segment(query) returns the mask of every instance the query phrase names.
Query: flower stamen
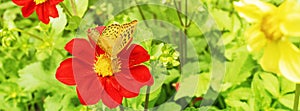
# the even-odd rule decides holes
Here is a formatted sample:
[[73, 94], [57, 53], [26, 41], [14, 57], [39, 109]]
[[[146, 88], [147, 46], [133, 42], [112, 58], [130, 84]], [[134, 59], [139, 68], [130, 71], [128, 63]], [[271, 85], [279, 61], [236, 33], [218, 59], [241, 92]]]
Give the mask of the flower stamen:
[[33, 1], [37, 4], [35, 5], [41, 4], [47, 1], [48, 0], [35, 0]]
[[113, 74], [113, 73], [121, 71], [120, 70], [120, 63], [118, 59], [117, 58], [113, 59], [111, 59], [111, 57], [105, 54], [103, 54], [99, 56], [98, 55], [97, 60], [94, 65], [94, 71], [100, 76], [104, 77], [108, 76], [112, 76]]
[[261, 26], [261, 31], [264, 32], [265, 35], [267, 39], [272, 40], [272, 41], [275, 40], [275, 41], [280, 39], [284, 36], [283, 35], [279, 30], [280, 30], [279, 28], [278, 19], [272, 14], [270, 15], [265, 15], [262, 21]]

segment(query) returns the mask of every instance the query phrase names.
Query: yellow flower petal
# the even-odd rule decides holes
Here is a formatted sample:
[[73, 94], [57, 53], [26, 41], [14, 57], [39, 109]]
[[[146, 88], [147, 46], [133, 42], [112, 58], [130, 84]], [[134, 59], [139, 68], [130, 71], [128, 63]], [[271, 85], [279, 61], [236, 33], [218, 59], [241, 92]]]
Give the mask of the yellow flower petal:
[[278, 50], [278, 43], [274, 42], [269, 42], [264, 50], [264, 53], [260, 61], [260, 63], [263, 69], [266, 71], [275, 73], [280, 74], [279, 68], [279, 64], [280, 52]]
[[284, 42], [280, 42], [279, 44], [281, 55], [279, 62], [279, 67], [282, 75], [291, 81], [296, 83], [300, 83], [300, 53], [299, 49], [290, 42], [288, 41], [282, 41]]
[[237, 11], [241, 17], [245, 18], [248, 22], [259, 22], [262, 18], [264, 14], [269, 12], [276, 8], [276, 7], [270, 4], [262, 2], [258, 0], [242, 0], [238, 2], [234, 2], [234, 7]]
[[280, 11], [280, 16], [284, 16], [282, 15], [287, 14], [292, 12], [296, 13], [294, 12], [299, 12], [300, 10], [300, 1], [298, 0], [287, 0], [285, 1], [279, 6], [278, 11]]
[[282, 32], [284, 35], [293, 36], [300, 36], [300, 13], [290, 13], [289, 15], [288, 13], [284, 19], [283, 17], [284, 21], [280, 24], [280, 28]]
[[245, 36], [247, 37], [246, 40], [248, 44], [247, 48], [250, 52], [254, 52], [259, 51], [266, 45], [267, 40], [263, 32], [260, 31], [260, 29], [259, 25], [255, 25], [245, 31]]

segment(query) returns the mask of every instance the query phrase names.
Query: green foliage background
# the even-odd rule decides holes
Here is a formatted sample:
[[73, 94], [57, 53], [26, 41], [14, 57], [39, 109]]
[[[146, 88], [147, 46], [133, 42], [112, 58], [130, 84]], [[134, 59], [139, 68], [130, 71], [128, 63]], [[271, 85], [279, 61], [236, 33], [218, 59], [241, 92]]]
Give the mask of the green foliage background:
[[[249, 25], [242, 19], [238, 15], [233, 8], [233, 0], [228, 1], [222, 0], [201, 0], [196, 2], [191, 0], [187, 0], [188, 4], [187, 13], [185, 13], [185, 0], [175, 0], [181, 13], [176, 11], [175, 5], [173, 0], [147, 0], [127, 1], [126, 4], [133, 4], [140, 3], [141, 5], [129, 8], [119, 13], [114, 7], [126, 7], [118, 2], [104, 0], [100, 2], [91, 0], [74, 0], [76, 8], [72, 8], [71, 0], [65, 0], [63, 5], [58, 5], [59, 15], [59, 19], [53, 19], [49, 25], [41, 23], [37, 18], [36, 13], [25, 19], [21, 14], [21, 7], [17, 6], [9, 0], [1, 0], [0, 5], [0, 85], [0, 110], [17, 111], [28, 111], [41, 110], [54, 111], [61, 110], [65, 111], [80, 110], [120, 110], [118, 109], [109, 109], [100, 103], [93, 106], [82, 106], [77, 98], [75, 87], [66, 86], [55, 79], [55, 72], [61, 61], [72, 56], [64, 50], [65, 44], [73, 38], [78, 37], [86, 37], [84, 34], [76, 32], [78, 28], [85, 30], [81, 27], [80, 22], [91, 24], [106, 25], [115, 22], [124, 23], [134, 19], [141, 21], [144, 19], [151, 20], [162, 20], [171, 24], [178, 28], [172, 29], [166, 25], [156, 24], [140, 24], [153, 28], [138, 29], [141, 33], [150, 37], [159, 38], [174, 42], [168, 43], [157, 40], [148, 40], [141, 43], [148, 51], [151, 56], [151, 60], [146, 64], [151, 68], [155, 83], [151, 91], [150, 98], [149, 107], [155, 110], [184, 110], [189, 111], [209, 109], [210, 110], [250, 111], [266, 110], [273, 111], [292, 110], [295, 85], [282, 77], [272, 73], [264, 72], [260, 66], [256, 61], [260, 55], [253, 55], [247, 52], [244, 37], [244, 31]], [[217, 85], [210, 84], [212, 71], [218, 68], [212, 70], [212, 62], [215, 58], [218, 62], [216, 66], [225, 64], [226, 73], [221, 83], [222, 89], [216, 90]], [[145, 95], [142, 94], [137, 97], [123, 100], [123, 105], [126, 110], [140, 110], [143, 108]], [[204, 31], [199, 29], [193, 20], [202, 21], [198, 24], [204, 25], [210, 22], [209, 16], [213, 16], [218, 28]], [[188, 48], [182, 48], [182, 44], [185, 44], [180, 37], [186, 34], [188, 39], [194, 46], [197, 57], [196, 59], [189, 53]], [[204, 99], [214, 101], [212, 106], [200, 106], [202, 101], [195, 101], [195, 98], [203, 97], [205, 94], [212, 95]], [[265, 0], [278, 6], [283, 0]], [[190, 68], [195, 66], [199, 66], [196, 71], [184, 71], [180, 69]], [[221, 37], [225, 50], [216, 45], [210, 45], [219, 43]], [[177, 92], [172, 84], [180, 82], [180, 88]], [[164, 7], [157, 5], [150, 5], [149, 2], [163, 4], [170, 7]], [[193, 14], [200, 14], [202, 18], [192, 18]], [[212, 53], [219, 53], [217, 57], [212, 56]], [[155, 30], [155, 27], [162, 27], [161, 30]], [[145, 93], [145, 87], [140, 91]], [[183, 58], [180, 65], [179, 58]], [[183, 14], [188, 15], [187, 19]], [[138, 41], [139, 37], [134, 38]], [[219, 94], [215, 100], [216, 94]], [[71, 12], [67, 13], [66, 9]]]

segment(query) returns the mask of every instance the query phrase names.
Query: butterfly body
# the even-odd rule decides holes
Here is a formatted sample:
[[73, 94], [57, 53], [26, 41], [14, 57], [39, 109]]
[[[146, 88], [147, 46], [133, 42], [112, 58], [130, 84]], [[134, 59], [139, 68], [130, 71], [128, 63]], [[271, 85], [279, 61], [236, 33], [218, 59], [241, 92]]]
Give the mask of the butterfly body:
[[102, 33], [103, 34], [95, 34], [93, 35], [95, 42], [96, 40], [97, 45], [99, 45], [101, 49], [103, 49], [109, 56], [113, 57], [113, 58], [117, 56], [117, 54], [121, 52], [132, 40], [134, 31], [136, 27], [137, 21], [138, 20], [134, 20], [134, 21], [128, 23], [122, 24], [112, 24], [106, 27]]

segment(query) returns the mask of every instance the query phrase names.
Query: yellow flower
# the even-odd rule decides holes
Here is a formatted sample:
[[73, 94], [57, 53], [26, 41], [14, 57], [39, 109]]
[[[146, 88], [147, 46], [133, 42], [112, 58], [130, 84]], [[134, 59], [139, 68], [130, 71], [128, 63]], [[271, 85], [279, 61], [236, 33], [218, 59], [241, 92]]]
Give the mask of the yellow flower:
[[259, 62], [265, 71], [273, 72], [282, 75], [293, 82], [300, 83], [300, 52], [298, 48], [293, 44], [289, 41], [289, 37], [300, 37], [300, 1], [296, 0], [286, 0], [278, 7], [268, 3], [262, 2], [258, 0], [242, 0], [233, 4], [235, 8], [241, 17], [245, 18], [246, 20], [252, 24], [250, 28], [246, 30], [245, 34], [248, 45], [248, 51], [253, 52], [263, 50], [263, 55]]

